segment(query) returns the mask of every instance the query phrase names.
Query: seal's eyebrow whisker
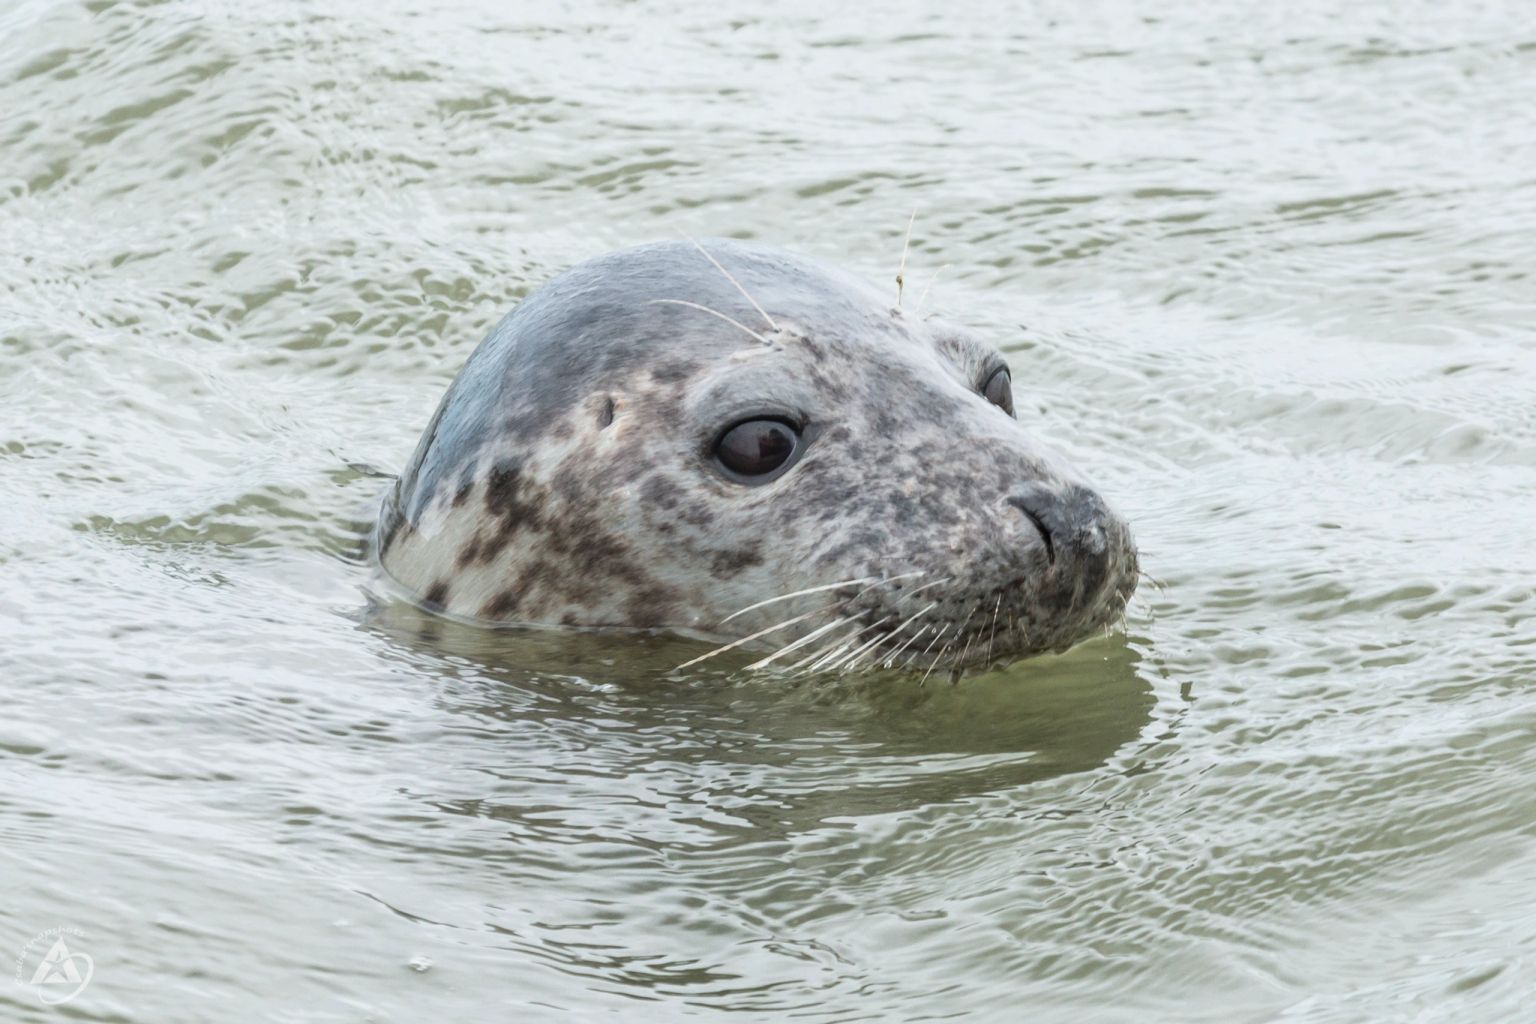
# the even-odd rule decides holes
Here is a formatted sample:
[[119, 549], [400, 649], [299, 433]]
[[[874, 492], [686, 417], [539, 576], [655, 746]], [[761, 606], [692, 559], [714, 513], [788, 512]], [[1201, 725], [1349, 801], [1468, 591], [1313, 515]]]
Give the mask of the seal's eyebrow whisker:
[[900, 262], [895, 280], [898, 286], [898, 300], [897, 307], [901, 308], [904, 285], [904, 275], [912, 228], [914, 223], [918, 205], [914, 204], [906, 230]]
[[741, 293], [747, 300], [767, 322], [774, 331], [779, 331], [779, 326], [760, 304], [756, 301], [739, 281], [725, 269], [713, 255], [700, 243], [690, 236], [685, 236]]
[[711, 314], [729, 323], [753, 337], [761, 343], [772, 347], [772, 343], [767, 338], [725, 314], [697, 303], [678, 299], [655, 299], [648, 300], [647, 304], [675, 304], [691, 308]]
[[914, 308], [913, 316], [918, 317], [920, 313], [927, 296], [933, 285], [941, 274], [952, 266], [952, 264], [944, 264], [937, 269], [929, 280], [918, 300]]
[[733, 649], [760, 637], [798, 623], [819, 613], [820, 608], [766, 628], [750, 635], [721, 646], [676, 667], [674, 671], [689, 667], [702, 661]]
[[875, 577], [862, 577], [830, 584], [821, 585], [772, 597], [748, 606], [730, 614], [720, 621], [721, 625], [745, 613], [767, 605], [796, 597], [835, 589], [848, 586], [854, 586], [867, 583], [878, 579]]

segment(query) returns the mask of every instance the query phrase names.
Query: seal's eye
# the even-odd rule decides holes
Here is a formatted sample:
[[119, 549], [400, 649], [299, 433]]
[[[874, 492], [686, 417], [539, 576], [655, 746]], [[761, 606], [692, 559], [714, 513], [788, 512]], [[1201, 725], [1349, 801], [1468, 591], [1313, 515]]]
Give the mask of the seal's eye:
[[715, 456], [731, 478], [743, 483], [765, 483], [789, 462], [799, 443], [799, 435], [795, 427], [783, 421], [768, 419], [756, 419], [739, 423], [725, 431], [716, 443]]
[[990, 376], [982, 389], [983, 396], [990, 402], [1011, 416], [1015, 413], [1011, 386], [1011, 375], [1007, 368], [999, 368]]

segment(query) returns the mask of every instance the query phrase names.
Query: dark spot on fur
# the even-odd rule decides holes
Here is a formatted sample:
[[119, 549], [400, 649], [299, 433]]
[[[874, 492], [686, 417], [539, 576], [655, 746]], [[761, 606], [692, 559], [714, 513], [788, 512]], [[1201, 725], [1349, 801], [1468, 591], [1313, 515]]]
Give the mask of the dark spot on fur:
[[727, 578], [747, 568], [762, 564], [764, 560], [761, 543], [752, 543], [738, 548], [719, 551], [712, 556], [710, 566], [712, 574], [718, 578]]
[[518, 609], [525, 591], [518, 585], [499, 592], [480, 609], [480, 616], [487, 619], [498, 620], [510, 617]]
[[677, 488], [659, 472], [649, 477], [641, 487], [640, 495], [646, 504], [658, 509], [670, 511], [677, 506]]
[[425, 593], [422, 600], [424, 607], [430, 611], [442, 611], [446, 605], [449, 592], [449, 583], [445, 580], [440, 580], [433, 584]]
[[[492, 470], [487, 482], [485, 503], [487, 508], [499, 521], [498, 538], [504, 547], [506, 539], [521, 528], [540, 529], [543, 521], [543, 508], [546, 502], [545, 494], [525, 491], [520, 465], [509, 461], [499, 465]], [[482, 558], [488, 561], [494, 554], [487, 556], [482, 545]]]
[[479, 562], [483, 548], [487, 546], [483, 537], [478, 533], [465, 547], [460, 550], [456, 558], [456, 568], [462, 570]]
[[666, 624], [675, 612], [676, 594], [669, 588], [654, 585], [641, 588], [626, 601], [626, 620], [630, 625], [641, 628], [655, 628]]
[[599, 411], [597, 422], [600, 429], [605, 429], [613, 423], [615, 411], [615, 404], [614, 400], [611, 396], [607, 396], [604, 401]]

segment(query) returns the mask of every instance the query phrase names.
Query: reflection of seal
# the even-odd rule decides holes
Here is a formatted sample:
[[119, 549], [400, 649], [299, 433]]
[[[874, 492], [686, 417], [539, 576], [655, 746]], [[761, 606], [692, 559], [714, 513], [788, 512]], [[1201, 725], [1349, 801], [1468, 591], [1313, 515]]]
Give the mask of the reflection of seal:
[[481, 621], [692, 629], [774, 651], [760, 662], [812, 669], [975, 667], [1066, 646], [1117, 619], [1135, 585], [1138, 564], [1128, 528], [1095, 494], [1014, 419], [1009, 371], [998, 352], [955, 327], [905, 315], [861, 282], [801, 257], [754, 245], [714, 240], [705, 248], [666, 242], [611, 254], [570, 269], [525, 301], [482, 342], [452, 385], [381, 513], [378, 538], [383, 567], [431, 609]]

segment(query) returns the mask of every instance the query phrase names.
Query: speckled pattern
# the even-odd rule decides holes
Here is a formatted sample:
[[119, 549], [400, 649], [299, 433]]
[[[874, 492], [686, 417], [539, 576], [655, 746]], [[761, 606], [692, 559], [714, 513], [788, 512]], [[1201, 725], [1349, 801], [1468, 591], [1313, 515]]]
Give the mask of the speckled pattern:
[[[786, 623], [752, 642], [768, 649], [803, 641], [783, 663], [847, 668], [881, 663], [972, 668], [1065, 647], [1118, 619], [1137, 581], [1137, 555], [1128, 527], [1085, 482], [1016, 420], [978, 393], [989, 375], [1005, 363], [993, 348], [954, 326], [895, 307], [895, 296], [800, 256], [756, 244], [711, 239], [702, 245], [763, 308], [761, 313], [692, 242], [666, 242], [613, 253], [567, 270], [531, 296], [489, 333], [453, 383], [381, 513], [378, 538], [383, 568], [427, 607], [459, 617], [496, 622], [668, 628], [738, 639]], [[733, 423], [762, 416], [803, 425], [797, 462], [770, 483], [752, 487], [727, 479], [713, 460], [714, 440]], [[825, 588], [730, 616], [758, 602], [819, 586]], [[699, 309], [655, 299], [696, 303], [738, 321], [739, 327]]]

